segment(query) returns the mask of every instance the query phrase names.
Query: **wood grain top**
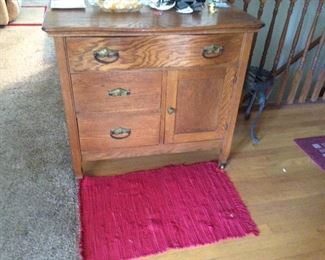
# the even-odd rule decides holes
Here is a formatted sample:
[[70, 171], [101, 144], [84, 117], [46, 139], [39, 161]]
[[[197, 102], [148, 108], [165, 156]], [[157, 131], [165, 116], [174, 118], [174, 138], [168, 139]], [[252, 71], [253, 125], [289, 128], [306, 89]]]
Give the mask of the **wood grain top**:
[[86, 9], [62, 10], [48, 9], [43, 25], [43, 30], [52, 35], [80, 35], [138, 35], [171, 33], [194, 34], [207, 33], [256, 31], [263, 26], [263, 23], [251, 16], [233, 7], [225, 9], [220, 9], [215, 13], [210, 13], [206, 7], [201, 13], [185, 14], [179, 14], [174, 10], [159, 12], [144, 6], [139, 12], [131, 13], [107, 13], [103, 12], [97, 7], [88, 6]]

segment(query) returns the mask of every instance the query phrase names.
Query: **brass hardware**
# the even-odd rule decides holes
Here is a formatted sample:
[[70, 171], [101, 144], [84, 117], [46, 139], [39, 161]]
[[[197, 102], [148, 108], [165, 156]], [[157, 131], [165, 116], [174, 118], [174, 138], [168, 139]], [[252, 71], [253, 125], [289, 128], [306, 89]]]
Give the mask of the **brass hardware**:
[[169, 114], [174, 114], [176, 111], [176, 109], [170, 106], [167, 108], [168, 115]]
[[208, 46], [204, 48], [202, 54], [204, 58], [214, 58], [219, 56], [223, 54], [224, 48], [223, 46], [215, 44]]
[[125, 89], [121, 88], [118, 88], [114, 89], [108, 91], [108, 96], [112, 96], [114, 97], [121, 96], [127, 96], [131, 94], [130, 90]]
[[106, 47], [103, 48], [98, 50], [93, 53], [94, 57], [96, 60], [97, 61], [104, 64], [109, 64], [114, 62], [118, 60], [119, 58], [119, 51], [115, 50], [112, 50]]
[[131, 134], [131, 129], [129, 128], [117, 127], [119, 128], [111, 129], [110, 132], [110, 136], [115, 139], [123, 139], [129, 137]]

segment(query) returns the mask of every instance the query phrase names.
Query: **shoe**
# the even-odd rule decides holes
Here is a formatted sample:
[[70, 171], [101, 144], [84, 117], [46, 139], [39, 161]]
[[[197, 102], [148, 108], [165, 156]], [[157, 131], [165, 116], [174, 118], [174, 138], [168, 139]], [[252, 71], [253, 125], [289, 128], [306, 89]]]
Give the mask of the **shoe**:
[[182, 1], [177, 1], [176, 6], [176, 12], [179, 13], [184, 14], [188, 14], [193, 13], [193, 9], [192, 9], [187, 1], [181, 0]]
[[177, 8], [176, 11], [178, 13], [185, 14], [189, 14], [193, 13], [193, 9], [191, 7], [187, 6], [186, 8], [180, 9]]
[[194, 1], [192, 5], [191, 3], [191, 9], [192, 7], [193, 11], [198, 12], [202, 11], [202, 10], [204, 6], [204, 1]]
[[151, 1], [149, 4], [150, 7], [157, 10], [162, 11], [166, 11], [171, 9], [176, 5], [176, 1], [174, 0], [170, 1]]

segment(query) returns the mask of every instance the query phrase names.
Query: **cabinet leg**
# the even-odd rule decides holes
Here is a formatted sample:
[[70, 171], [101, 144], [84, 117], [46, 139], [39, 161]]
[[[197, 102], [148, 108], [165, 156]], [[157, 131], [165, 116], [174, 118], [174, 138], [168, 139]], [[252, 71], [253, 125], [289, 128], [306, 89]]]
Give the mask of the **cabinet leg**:
[[227, 164], [227, 162], [219, 162], [218, 164], [218, 168], [222, 170], [224, 170], [226, 168]]

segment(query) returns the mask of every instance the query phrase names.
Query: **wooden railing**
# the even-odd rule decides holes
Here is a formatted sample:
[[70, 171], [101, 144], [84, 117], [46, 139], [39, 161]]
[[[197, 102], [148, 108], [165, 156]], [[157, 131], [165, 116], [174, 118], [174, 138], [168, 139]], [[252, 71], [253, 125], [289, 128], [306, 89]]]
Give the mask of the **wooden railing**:
[[[270, 70], [276, 79], [273, 92], [273, 97], [270, 101], [278, 105], [283, 104], [287, 104], [325, 101], [324, 87], [325, 79], [325, 61], [319, 58], [325, 49], [323, 48], [325, 40], [325, 33], [324, 8], [324, 0], [257, 0], [253, 1], [249, 0], [230, 0], [229, 2], [242, 7], [244, 11], [253, 15], [259, 19], [263, 20], [265, 7], [268, 2], [273, 1], [273, 7], [272, 14], [269, 21], [267, 21], [269, 25], [264, 28], [267, 32], [265, 39], [260, 39], [259, 46], [263, 46], [263, 51], [260, 57], [255, 58], [255, 64], [260, 68]], [[305, 17], [311, 7], [315, 7], [317, 5], [316, 11], [313, 14], [312, 21], [308, 29], [308, 35], [306, 40], [302, 49], [298, 51], [298, 45], [304, 25]], [[294, 35], [290, 48], [289, 54], [285, 62], [279, 67], [280, 60], [285, 44], [288, 44], [285, 39], [292, 34]], [[303, 3], [303, 7], [299, 14], [298, 22], [294, 30], [289, 30], [289, 25], [292, 20], [292, 15], [298, 3]], [[274, 57], [268, 57], [271, 42], [275, 34], [281, 34], [277, 46]], [[283, 28], [275, 30], [275, 25], [278, 19], [284, 20]], [[257, 43], [257, 34], [254, 37], [251, 56], [255, 54]], [[286, 17], [280, 17], [279, 12], [279, 8], [287, 8]], [[271, 68], [264, 68], [268, 59], [273, 59]], [[255, 4], [255, 11], [257, 8], [257, 13], [251, 13], [249, 7]], [[317, 25], [321, 27], [321, 35], [315, 35]], [[316, 48], [314, 56], [310, 57], [310, 50]], [[296, 71], [292, 71], [292, 65], [298, 62]], [[312, 62], [306, 62], [307, 58], [312, 60]], [[319, 17], [324, 17], [321, 22]]]

